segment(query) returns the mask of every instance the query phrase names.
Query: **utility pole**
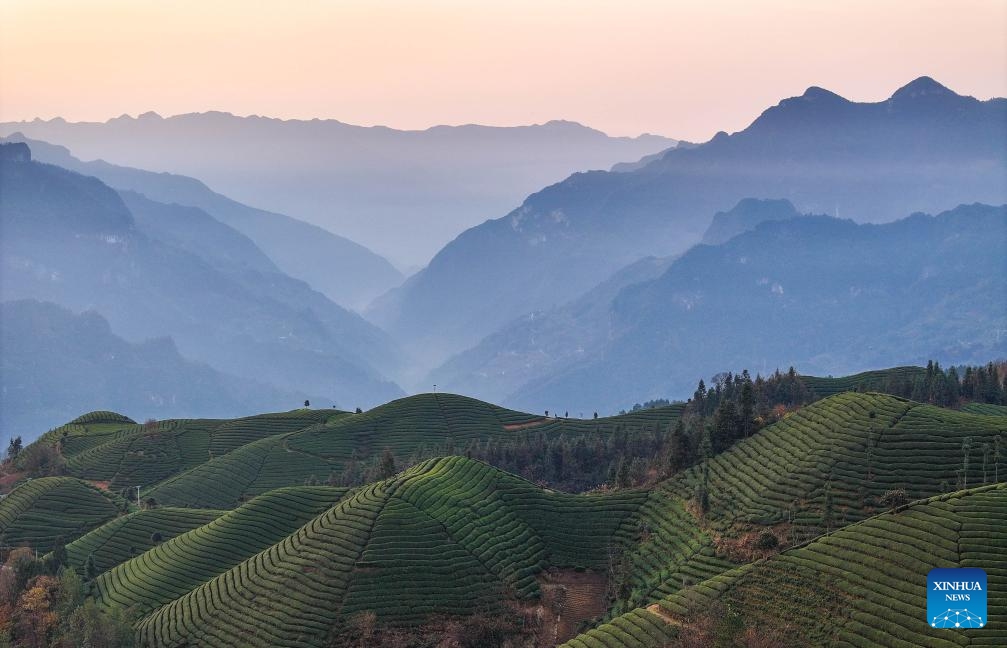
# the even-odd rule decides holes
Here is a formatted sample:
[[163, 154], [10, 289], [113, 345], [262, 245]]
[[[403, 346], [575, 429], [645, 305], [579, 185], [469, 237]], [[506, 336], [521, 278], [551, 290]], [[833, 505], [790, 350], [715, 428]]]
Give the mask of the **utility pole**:
[[136, 501], [138, 509], [140, 508], [140, 488], [141, 488], [139, 485], [135, 486], [136, 490]]
[[433, 386], [433, 393], [436, 394], [437, 392], [437, 386], [435, 383]]

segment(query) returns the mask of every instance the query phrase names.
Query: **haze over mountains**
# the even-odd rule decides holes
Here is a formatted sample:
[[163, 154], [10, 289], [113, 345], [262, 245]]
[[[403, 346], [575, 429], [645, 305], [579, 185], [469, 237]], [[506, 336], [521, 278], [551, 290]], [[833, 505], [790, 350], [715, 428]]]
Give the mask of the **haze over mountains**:
[[14, 133], [3, 141], [29, 143], [34, 159], [98, 178], [113, 188], [136, 192], [158, 202], [196, 207], [250, 238], [284, 273], [306, 282], [340, 305], [360, 310], [375, 298], [402, 282], [403, 276], [388, 261], [360, 245], [329, 231], [278, 213], [268, 212], [244, 205], [213, 191], [197, 179], [166, 173], [158, 173], [111, 164], [101, 161], [82, 162], [65, 147], [27, 138], [20, 133]]
[[[347, 239], [285, 215], [244, 205], [212, 190], [199, 179], [94, 161], [62, 141], [44, 142], [16, 132], [13, 143], [3, 147], [3, 300], [39, 299], [106, 320], [111, 328], [105, 347], [170, 337], [184, 361], [205, 363], [222, 386], [234, 377], [258, 382], [266, 400], [324, 397], [343, 407], [368, 406], [434, 385], [528, 410], [615, 411], [649, 398], [686, 396], [695, 378], [727, 366], [769, 371], [792, 364], [822, 374], [925, 361], [976, 362], [1007, 352], [1003, 206], [1007, 190], [1007, 100], [964, 98], [923, 76], [877, 104], [853, 103], [817, 87], [769, 108], [744, 131], [619, 164], [615, 170], [577, 173], [532, 195], [508, 215], [470, 228], [440, 251], [429, 266], [393, 290], [402, 277], [386, 260]], [[227, 172], [257, 178], [264, 156], [249, 161], [251, 141], [225, 151], [211, 143], [261, 126], [267, 133], [259, 146], [290, 136], [285, 146], [319, 152], [323, 133], [371, 133], [386, 143], [400, 136], [414, 143], [403, 150], [441, 151], [436, 170], [472, 161], [449, 146], [440, 150], [424, 139], [439, 133], [461, 148], [463, 132], [497, 139], [504, 171], [519, 157], [556, 145], [575, 155], [585, 129], [565, 123], [526, 129], [434, 129], [417, 134], [315, 122], [282, 122], [211, 114], [82, 124], [37, 121], [17, 125], [99, 147], [104, 136], [110, 151], [140, 150], [145, 137], [183, 159], [185, 137], [162, 143], [175, 129], [209, 120], [221, 127], [200, 144], [210, 166], [239, 153], [250, 168], [237, 164]], [[272, 162], [278, 178], [325, 182], [303, 169], [314, 160], [277, 147]], [[588, 139], [611, 152], [631, 144], [593, 133]], [[221, 415], [234, 415], [233, 390], [220, 386]], [[318, 174], [341, 174], [341, 167], [323, 168]], [[537, 143], [519, 152], [515, 141]], [[557, 144], [560, 131], [573, 143]]]
[[368, 316], [420, 356], [420, 364], [435, 365], [524, 314], [566, 303], [641, 257], [677, 255], [699, 241], [713, 214], [748, 198], [789, 199], [800, 212], [825, 213], [870, 222], [887, 222], [921, 210], [933, 214], [966, 203], [1003, 204], [1007, 199], [1007, 98], [984, 101], [958, 95], [925, 76], [899, 89], [887, 101], [857, 104], [817, 87], [766, 110], [747, 129], [732, 135], [721, 133], [703, 145], [672, 150], [637, 171], [580, 173], [538, 192], [507, 215], [468, 230], [444, 248], [425, 269], [374, 304]]
[[239, 415], [261, 408], [284, 410], [309, 396], [302, 393], [283, 392], [265, 384], [220, 373], [208, 366], [183, 359], [171, 339], [163, 338], [132, 344], [115, 335], [107, 321], [95, 312], [77, 314], [51, 303], [23, 300], [0, 303], [0, 360], [4, 389], [0, 391], [0, 429], [24, 434], [28, 438], [94, 407], [115, 407], [159, 419], [181, 411], [192, 417]]
[[102, 123], [73, 123], [60, 120], [0, 123], [0, 136], [20, 132], [29, 137], [68, 147], [75, 156], [155, 171], [163, 171], [195, 177], [228, 196], [245, 203], [305, 220], [362, 244], [408, 269], [423, 266], [441, 247], [465, 229], [506, 212], [528, 194], [575, 171], [612, 167], [615, 163], [635, 160], [675, 145], [675, 140], [649, 135], [632, 138], [613, 137], [573, 122], [553, 121], [540, 125], [515, 127], [439, 126], [421, 131], [402, 131], [384, 127], [361, 127], [330, 120], [282, 120], [209, 111], [163, 118], [154, 113], [114, 118]]
[[[688, 393], [709, 365], [745, 367], [766, 374], [780, 367], [797, 366], [812, 374], [844, 373], [894, 362], [922, 364], [930, 357], [953, 358], [955, 362], [976, 362], [1007, 354], [1007, 206], [968, 205], [934, 216], [919, 214], [885, 225], [861, 224], [819, 215], [765, 223], [718, 246], [698, 245], [678, 259], [658, 278], [626, 287], [608, 303], [605, 335], [586, 340], [579, 356], [528, 381], [500, 402], [534, 411], [559, 406], [579, 411], [616, 409], [638, 401]], [[545, 350], [572, 344], [578, 338], [539, 336], [536, 341]], [[494, 359], [509, 352], [500, 346], [479, 350]], [[443, 382], [449, 389], [472, 380], [467, 374]]]
[[378, 403], [403, 393], [385, 374], [396, 369], [402, 359], [393, 341], [372, 325], [280, 271], [247, 238], [197, 208], [158, 203], [136, 194], [126, 194], [126, 200], [97, 179], [31, 160], [27, 145], [0, 144], [0, 213], [2, 220], [0, 291], [3, 300], [34, 299], [49, 301], [77, 311], [94, 310], [109, 321], [115, 334], [132, 342], [171, 336], [185, 358], [200, 360], [229, 373], [266, 382], [285, 390], [321, 394], [348, 407]]

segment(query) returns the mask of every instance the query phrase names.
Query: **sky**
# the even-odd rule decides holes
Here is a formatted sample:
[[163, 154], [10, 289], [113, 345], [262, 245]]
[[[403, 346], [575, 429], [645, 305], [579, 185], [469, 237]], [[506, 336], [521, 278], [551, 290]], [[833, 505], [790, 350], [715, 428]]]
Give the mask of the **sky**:
[[75, 121], [94, 121], [152, 110], [164, 115], [213, 110], [287, 118], [334, 118], [348, 123], [418, 129], [440, 124], [518, 125], [568, 118], [620, 136], [649, 132], [700, 142], [722, 129], [731, 132], [745, 128], [763, 109], [816, 84], [858, 101], [879, 101], [917, 76], [930, 75], [959, 93], [980, 97], [1007, 96], [1007, 0], [844, 0], [840, 2], [797, 0], [736, 1], [572, 0], [399, 0], [269, 2], [254, 0], [0, 0], [0, 121], [60, 117]]

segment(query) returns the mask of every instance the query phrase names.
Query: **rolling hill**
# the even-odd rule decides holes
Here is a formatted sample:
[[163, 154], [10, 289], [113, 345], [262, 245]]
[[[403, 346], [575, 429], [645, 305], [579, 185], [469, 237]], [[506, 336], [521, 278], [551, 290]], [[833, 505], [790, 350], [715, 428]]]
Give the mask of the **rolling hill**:
[[[346, 489], [321, 486], [301, 486], [277, 489], [253, 499], [235, 510], [224, 513], [202, 509], [158, 509], [136, 513], [98, 528], [91, 535], [110, 539], [122, 545], [124, 533], [130, 521], [142, 515], [132, 526], [146, 525], [154, 513], [158, 522], [164, 511], [188, 511], [174, 519], [177, 525], [179, 519], [210, 518], [205, 523], [169, 537], [137, 556], [119, 553], [109, 560], [95, 562], [100, 574], [94, 582], [94, 597], [106, 605], [120, 605], [147, 613], [165, 604], [280, 541], [331, 507], [347, 493]], [[75, 558], [92, 540], [86, 536], [67, 548], [71, 563], [76, 566]]]
[[301, 484], [313, 478], [320, 480], [341, 476], [351, 464], [376, 463], [386, 448], [399, 463], [410, 464], [429, 457], [462, 452], [474, 444], [499, 443], [528, 435], [594, 439], [611, 435], [617, 428], [626, 435], [648, 431], [666, 430], [680, 415], [681, 405], [606, 418], [581, 420], [539, 416], [508, 410], [469, 398], [448, 394], [422, 394], [392, 402], [365, 413], [338, 417], [323, 425], [315, 425], [287, 433], [277, 433], [213, 459], [154, 486], [147, 492], [159, 502], [172, 505], [229, 508], [250, 497], [281, 486]]
[[[789, 645], [841, 646], [996, 646], [1007, 642], [1007, 624], [1004, 620], [1007, 577], [1001, 567], [1007, 563], [1007, 535], [999, 522], [1007, 513], [1007, 485], [999, 484], [941, 495], [859, 522], [763, 561], [748, 564], [679, 591], [644, 609], [633, 610], [564, 644], [564, 648], [600, 648], [615, 645], [631, 648], [657, 648], [700, 645], [716, 637], [783, 642]], [[925, 577], [935, 567], [981, 567], [988, 571], [989, 620], [982, 628], [957, 630], [933, 629], [926, 619]]]
[[[730, 564], [720, 556], [730, 553], [725, 538], [752, 536], [768, 529], [783, 543], [799, 541], [827, 530], [866, 519], [885, 506], [882, 499], [887, 491], [904, 490], [908, 498], [917, 499], [994, 481], [990, 451], [997, 436], [1007, 439], [1007, 422], [1002, 418], [947, 410], [881, 394], [840, 393], [804, 408], [723, 453], [664, 482], [652, 491], [640, 514], [641, 525], [649, 530], [645, 538], [628, 551], [626, 604], [632, 607], [652, 602], [656, 596], [674, 593], [687, 581], [698, 582], [721, 572]], [[706, 516], [695, 514], [695, 495], [705, 482], [710, 511]], [[964, 439], [972, 443], [967, 473], [962, 474]]]
[[730, 135], [723, 133], [694, 148], [675, 149], [635, 171], [579, 173], [533, 194], [508, 214], [469, 229], [441, 250], [425, 269], [374, 304], [367, 314], [433, 368], [522, 315], [567, 303], [641, 257], [679, 255], [700, 240], [712, 216], [746, 198], [788, 198], [798, 210], [884, 223], [920, 211], [934, 213], [977, 201], [997, 205], [1007, 202], [1007, 154], [1001, 144], [1007, 137], [1007, 98], [984, 101], [958, 95], [925, 76], [906, 85], [883, 102], [857, 104], [821, 88], [810, 88], [802, 96], [786, 99], [765, 111], [746, 129]]
[[69, 542], [117, 516], [125, 502], [101, 491], [97, 488], [78, 479], [66, 477], [44, 477], [26, 482], [0, 501], [0, 544], [6, 547], [28, 546], [44, 553], [54, 548], [58, 541]]
[[[90, 412], [47, 434], [39, 444], [59, 443], [69, 472], [115, 486], [146, 478], [151, 485], [141, 497], [159, 507], [121, 516], [125, 502], [74, 477], [33, 479], [0, 502], [0, 533], [5, 542], [50, 549], [53, 536], [65, 539], [69, 564], [93, 579], [88, 592], [105, 609], [133, 607], [141, 646], [277, 646], [350, 645], [363, 635], [375, 645], [484, 631], [475, 645], [494, 645], [504, 636], [545, 647], [568, 641], [569, 647], [686, 645], [715, 635], [771, 641], [787, 635], [800, 645], [900, 645], [901, 638], [936, 647], [948, 638], [920, 626], [914, 580], [934, 566], [979, 565], [1002, 587], [1001, 510], [1006, 504], [995, 445], [1007, 436], [1007, 417], [946, 409], [864, 390], [916, 379], [924, 369], [900, 367], [838, 378], [803, 378], [820, 399], [718, 454], [645, 489], [621, 488], [576, 495], [551, 490], [466, 456], [423, 457], [422, 447], [441, 455], [537, 429], [554, 436], [633, 439], [678, 421], [683, 406], [643, 409], [617, 417], [581, 420], [525, 414], [450, 394], [428, 394], [397, 400], [364, 414], [307, 409], [235, 420], [180, 420], [141, 425], [113, 412]], [[379, 454], [385, 448], [419, 460], [405, 471], [356, 488], [304, 485], [305, 476]], [[828, 620], [794, 629], [788, 615], [810, 615], [814, 609]], [[1002, 622], [972, 643], [995, 646]], [[775, 617], [759, 601], [768, 596], [789, 612]]]
[[[502, 611], [505, 598], [533, 601], [541, 595], [537, 577], [549, 566], [603, 569], [608, 561], [607, 549], [642, 496], [637, 492], [592, 496], [575, 496], [543, 491], [522, 480], [465, 458], [453, 457], [424, 462], [393, 479], [361, 489], [279, 543], [151, 613], [140, 623], [139, 634], [146, 645], [165, 646], [196, 642], [206, 646], [319, 644], [347, 627], [353, 615], [369, 609], [381, 623], [415, 625], [434, 615], [459, 615], [485, 608]], [[279, 579], [285, 584], [281, 591], [274, 587]]]
[[209, 524], [224, 512], [204, 509], [160, 508], [140, 511], [116, 518], [98, 527], [67, 545], [66, 550], [69, 564], [85, 576], [93, 577], [153, 548], [162, 542], [196, 528]]

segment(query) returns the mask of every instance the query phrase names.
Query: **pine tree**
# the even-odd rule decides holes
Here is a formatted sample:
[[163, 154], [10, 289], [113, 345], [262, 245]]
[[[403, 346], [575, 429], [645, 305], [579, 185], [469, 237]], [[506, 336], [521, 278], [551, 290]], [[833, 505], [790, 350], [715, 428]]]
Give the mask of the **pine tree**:
[[741, 425], [744, 438], [750, 437], [754, 429], [755, 403], [753, 386], [751, 380], [746, 379], [741, 390]]
[[689, 441], [686, 435], [684, 421], [680, 418], [677, 422], [671, 434], [669, 445], [669, 468], [671, 473], [675, 473], [691, 465], [691, 449]]

